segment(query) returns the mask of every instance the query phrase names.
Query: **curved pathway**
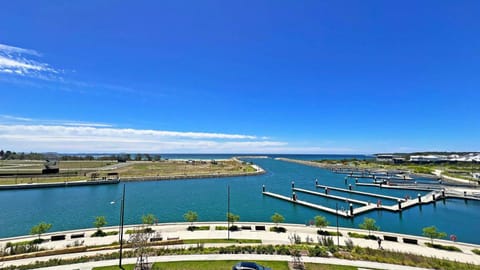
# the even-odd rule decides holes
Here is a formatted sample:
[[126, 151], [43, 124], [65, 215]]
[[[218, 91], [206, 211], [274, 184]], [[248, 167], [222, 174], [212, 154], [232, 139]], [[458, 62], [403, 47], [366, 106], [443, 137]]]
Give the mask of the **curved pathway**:
[[[371, 234], [382, 237], [385, 235], [398, 237], [399, 242], [382, 241], [382, 248], [389, 250], [447, 259], [448, 260], [469, 263], [480, 265], [480, 256], [473, 253], [471, 249], [480, 249], [480, 245], [461, 243], [444, 240], [434, 240], [435, 243], [454, 246], [462, 250], [462, 252], [454, 252], [425, 247], [424, 242], [430, 242], [429, 238], [385, 232], [374, 232]], [[270, 232], [269, 228], [275, 225], [270, 223], [260, 223], [240, 222], [235, 225], [250, 227], [252, 229], [235, 232], [230, 232], [230, 239], [261, 239], [263, 244], [290, 244], [289, 236], [295, 233], [304, 241], [308, 237], [317, 243], [317, 228], [309, 226], [294, 224], [280, 224], [287, 229], [287, 233], [278, 233]], [[196, 222], [196, 226], [210, 226], [210, 230], [192, 232], [187, 230], [188, 223], [164, 223], [152, 227], [156, 232], [160, 232], [163, 238], [196, 239], [224, 239], [228, 237], [228, 231], [215, 230], [215, 226], [226, 226], [226, 222]], [[72, 246], [77, 239], [70, 239], [71, 234], [85, 233], [86, 237], [79, 240], [86, 246], [103, 245], [110, 244], [118, 240], [118, 236], [96, 237], [89, 237], [96, 229], [88, 229], [53, 233], [43, 235], [42, 238], [48, 238], [53, 235], [67, 234], [67, 240], [51, 241], [41, 244], [44, 249], [59, 249]], [[278, 260], [287, 261], [291, 260], [291, 256], [255, 255], [246, 254], [235, 256], [231, 255], [213, 254], [209, 255], [173, 256], [152, 257], [152, 261], [193, 260], [222, 260], [226, 259], [241, 260]], [[415, 269], [413, 268], [404, 268], [398, 265], [387, 265], [370, 262], [341, 260], [333, 258], [302, 257], [305, 262], [312, 262], [349, 265], [381, 269]], [[0, 262], [0, 268], [12, 265], [22, 265], [32, 263], [36, 261], [46, 261], [52, 258], [73, 258], [85, 255], [94, 255], [100, 253], [111, 253], [112, 249], [104, 251], [90, 252], [41, 257]], [[344, 235], [340, 237], [332, 237], [335, 243], [343, 245], [345, 240], [351, 239], [355, 245], [363, 247], [378, 248], [378, 241], [347, 237], [349, 232], [367, 234], [367, 231], [340, 227], [339, 231]], [[113, 265], [117, 261], [103, 261], [82, 264], [47, 269], [89, 269], [93, 266]], [[36, 239], [32, 236], [25, 236], [21, 237], [0, 239], [0, 246], [5, 246], [6, 242], [15, 242]], [[414, 239], [418, 241], [418, 245], [401, 243], [402, 238]], [[233, 244], [205, 244], [205, 247], [212, 246], [227, 246]], [[265, 230], [255, 230], [255, 225], [266, 226]], [[134, 263], [136, 258], [131, 259], [125, 259], [125, 264]], [[118, 227], [107, 227], [104, 231], [118, 230]], [[192, 245], [181, 244], [169, 247], [188, 247]], [[323, 230], [336, 231], [336, 227], [328, 227]], [[133, 226], [126, 226], [125, 231]], [[128, 240], [128, 234], [123, 238]], [[256, 245], [254, 244], [238, 244], [242, 245]]]

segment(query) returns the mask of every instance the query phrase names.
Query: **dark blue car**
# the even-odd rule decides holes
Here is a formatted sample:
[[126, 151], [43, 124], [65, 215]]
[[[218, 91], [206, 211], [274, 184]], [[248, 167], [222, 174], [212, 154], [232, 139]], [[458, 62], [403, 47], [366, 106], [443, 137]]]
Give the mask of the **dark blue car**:
[[271, 268], [267, 268], [263, 266], [257, 264], [253, 262], [238, 262], [234, 267], [233, 265], [232, 270], [271, 270]]

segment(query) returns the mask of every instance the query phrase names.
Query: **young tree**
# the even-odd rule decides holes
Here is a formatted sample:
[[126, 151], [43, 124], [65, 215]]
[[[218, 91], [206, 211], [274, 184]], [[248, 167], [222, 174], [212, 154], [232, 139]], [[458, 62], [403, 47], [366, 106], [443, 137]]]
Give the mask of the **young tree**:
[[157, 220], [156, 216], [150, 213], [151, 214], [143, 215], [142, 218], [142, 222], [145, 226], [146, 225], [145, 231], [151, 231], [151, 228], [149, 226], [153, 225], [156, 221]]
[[190, 228], [194, 228], [193, 223], [197, 221], [198, 219], [198, 214], [196, 212], [189, 210], [191, 211], [189, 211], [183, 215], [185, 221], [186, 221], [192, 224], [191, 225]]
[[276, 224], [275, 225], [277, 228], [279, 223], [283, 223], [284, 222], [284, 218], [281, 214], [277, 213], [273, 213], [275, 214], [271, 216], [271, 218], [272, 222]]
[[369, 237], [371, 235], [371, 231], [377, 231], [381, 228], [375, 224], [377, 222], [372, 218], [364, 218], [364, 222], [360, 224], [359, 225], [360, 229], [368, 230]]
[[36, 225], [31, 228], [30, 234], [34, 235], [38, 235], [38, 241], [40, 241], [41, 234], [46, 233], [52, 226], [53, 225], [48, 223], [42, 222]]
[[323, 216], [318, 215], [314, 217], [315, 222], [315, 226], [321, 228], [325, 227], [329, 225], [329, 223], [325, 217]]
[[444, 232], [439, 232], [435, 226], [429, 226], [431, 227], [427, 227], [423, 228], [423, 235], [430, 238], [431, 239], [431, 243], [433, 246], [433, 240], [434, 238], [438, 239], [446, 237], [448, 235]]
[[238, 215], [236, 215], [230, 212], [228, 212], [227, 215], [227, 220], [232, 223], [232, 228], [234, 225], [234, 223], [240, 220], [240, 216]]
[[105, 216], [97, 216], [96, 215], [95, 220], [93, 223], [96, 228], [97, 228], [97, 232], [95, 234], [100, 236], [101, 235], [103, 234], [101, 227], [105, 226], [107, 223]]

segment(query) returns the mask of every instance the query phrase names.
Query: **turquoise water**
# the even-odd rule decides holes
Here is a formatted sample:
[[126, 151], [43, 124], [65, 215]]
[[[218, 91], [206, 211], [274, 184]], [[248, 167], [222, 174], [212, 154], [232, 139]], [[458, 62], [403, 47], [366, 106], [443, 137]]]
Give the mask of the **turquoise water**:
[[[323, 215], [334, 225], [336, 219], [333, 215], [261, 195], [261, 188], [264, 183], [268, 191], [286, 195], [291, 195], [291, 181], [295, 181], [296, 187], [314, 190], [315, 178], [322, 184], [345, 188], [344, 175], [336, 174], [323, 169], [269, 159], [253, 159], [255, 163], [267, 170], [266, 174], [257, 176], [209, 179], [199, 179], [149, 182], [126, 182], [125, 224], [139, 224], [143, 214], [153, 213], [163, 222], [183, 221], [183, 214], [189, 210], [197, 211], [200, 221], [213, 221], [224, 220], [227, 209], [227, 185], [231, 187], [231, 211], [239, 215], [241, 221], [270, 221], [271, 216], [275, 211], [285, 216], [285, 222], [305, 224], [316, 215]], [[0, 191], [0, 237], [7, 237], [28, 234], [31, 227], [41, 221], [53, 223], [52, 231], [93, 227], [94, 216], [105, 215], [109, 225], [118, 225], [120, 200], [123, 185], [93, 186], [4, 191]], [[433, 225], [449, 234], [456, 234], [459, 241], [480, 244], [480, 236], [475, 231], [478, 224], [474, 220], [480, 220], [480, 201], [451, 200], [409, 209], [400, 214], [383, 211], [375, 211], [350, 219], [339, 218], [340, 226], [357, 227], [364, 217], [373, 217], [382, 230], [420, 235], [423, 227]], [[406, 195], [415, 197], [418, 191], [391, 190], [372, 187], [353, 187], [358, 190], [402, 197]], [[298, 193], [300, 199], [322, 204], [332, 207], [338, 202], [340, 207], [348, 207], [345, 202]], [[364, 200], [365, 197], [352, 195], [352, 198]], [[384, 204], [391, 204], [386, 200], [382, 200]], [[355, 183], [352, 178], [348, 183]], [[118, 203], [111, 204], [112, 200]]]

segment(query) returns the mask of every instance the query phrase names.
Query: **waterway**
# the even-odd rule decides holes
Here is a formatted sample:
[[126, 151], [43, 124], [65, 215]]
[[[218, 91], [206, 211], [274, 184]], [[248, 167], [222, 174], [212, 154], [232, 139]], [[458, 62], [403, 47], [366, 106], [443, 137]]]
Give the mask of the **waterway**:
[[[291, 182], [295, 181], [295, 187], [323, 192], [323, 189], [315, 189], [315, 178], [322, 185], [334, 186], [345, 188], [344, 175], [334, 173], [329, 170], [276, 160], [269, 159], [248, 159], [265, 169], [267, 173], [258, 176], [160, 181], [126, 182], [125, 224], [140, 224], [142, 215], [152, 213], [157, 216], [160, 222], [170, 222], [183, 221], [183, 214], [191, 209], [199, 214], [199, 221], [213, 221], [224, 220], [227, 209], [227, 185], [231, 188], [231, 212], [239, 215], [241, 221], [261, 221], [270, 222], [270, 218], [276, 211], [285, 217], [285, 222], [306, 224], [316, 215], [324, 215], [331, 225], [335, 225], [336, 217], [330, 214], [262, 195], [262, 184], [269, 191], [288, 196], [291, 194]], [[113, 185], [0, 191], [0, 237], [8, 237], [28, 234], [32, 226], [42, 221], [53, 224], [52, 231], [93, 227], [94, 216], [106, 216], [109, 225], [118, 225], [121, 194], [123, 185]], [[421, 235], [423, 227], [434, 225], [449, 235], [454, 233], [459, 241], [480, 244], [480, 234], [476, 233], [480, 216], [480, 202], [449, 199], [443, 202], [415, 207], [405, 210], [401, 214], [384, 211], [375, 211], [357, 216], [353, 219], [339, 218], [339, 226], [357, 228], [366, 216], [374, 218], [383, 231]], [[381, 189], [375, 187], [358, 187], [354, 185], [354, 179], [349, 179], [347, 184], [351, 184], [357, 190], [401, 197], [409, 196], [414, 197], [425, 192]], [[298, 193], [300, 199], [330, 207], [348, 208], [347, 202]], [[334, 194], [360, 200], [369, 200], [366, 196], [336, 192]], [[303, 159], [319, 159], [319, 156], [307, 156]], [[384, 200], [383, 204], [393, 204], [393, 201]], [[327, 157], [340, 159], [345, 157], [329, 156]], [[372, 202], [376, 202], [378, 198], [371, 198]], [[217, 155], [211, 158], [221, 158]]]

